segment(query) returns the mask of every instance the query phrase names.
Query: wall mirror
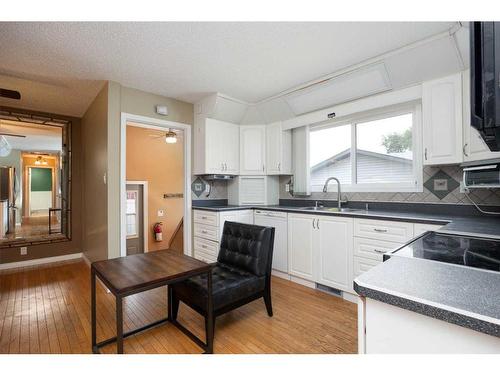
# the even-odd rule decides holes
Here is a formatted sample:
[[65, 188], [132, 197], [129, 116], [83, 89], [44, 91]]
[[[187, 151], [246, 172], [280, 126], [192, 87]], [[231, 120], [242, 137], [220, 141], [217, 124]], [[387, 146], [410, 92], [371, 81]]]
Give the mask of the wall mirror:
[[0, 247], [8, 247], [65, 241], [71, 239], [71, 122], [59, 119], [4, 111], [0, 111]]

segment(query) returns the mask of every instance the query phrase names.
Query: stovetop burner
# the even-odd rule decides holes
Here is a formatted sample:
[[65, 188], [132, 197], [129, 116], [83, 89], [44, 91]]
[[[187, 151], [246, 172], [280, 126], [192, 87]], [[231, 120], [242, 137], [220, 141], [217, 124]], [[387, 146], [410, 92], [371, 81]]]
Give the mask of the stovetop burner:
[[402, 248], [394, 252], [393, 255], [397, 255], [431, 260], [462, 265], [478, 268], [496, 271], [500, 272], [500, 240], [489, 239], [456, 235], [441, 234], [433, 232], [428, 232]]

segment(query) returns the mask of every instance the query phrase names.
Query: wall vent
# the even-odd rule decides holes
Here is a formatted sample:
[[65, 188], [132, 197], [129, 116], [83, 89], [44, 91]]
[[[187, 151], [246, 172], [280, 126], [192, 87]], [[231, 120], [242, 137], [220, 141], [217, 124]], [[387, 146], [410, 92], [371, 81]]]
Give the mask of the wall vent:
[[19, 92], [18, 91], [1, 88], [0, 89], [0, 97], [3, 97], [11, 99], [20, 100], [21, 98], [21, 96]]

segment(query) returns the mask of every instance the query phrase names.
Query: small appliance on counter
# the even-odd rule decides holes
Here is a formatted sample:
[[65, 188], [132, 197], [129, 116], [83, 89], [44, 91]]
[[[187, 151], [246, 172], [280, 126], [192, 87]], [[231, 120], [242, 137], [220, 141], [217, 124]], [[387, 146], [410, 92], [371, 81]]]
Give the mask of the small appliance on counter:
[[458, 235], [444, 234], [433, 232], [426, 232], [421, 236], [400, 248], [384, 255], [384, 259], [393, 256], [400, 256], [423, 259], [454, 264], [476, 268], [500, 272], [500, 240]]

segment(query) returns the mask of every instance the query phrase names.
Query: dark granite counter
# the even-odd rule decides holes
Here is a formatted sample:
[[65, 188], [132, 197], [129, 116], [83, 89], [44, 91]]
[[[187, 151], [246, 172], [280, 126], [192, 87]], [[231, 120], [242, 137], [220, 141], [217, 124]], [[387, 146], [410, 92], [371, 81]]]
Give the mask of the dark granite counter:
[[354, 280], [354, 289], [359, 295], [422, 314], [434, 318], [475, 330], [484, 333], [500, 337], [500, 273], [451, 264], [412, 258], [394, 256], [381, 264], [362, 274]]

